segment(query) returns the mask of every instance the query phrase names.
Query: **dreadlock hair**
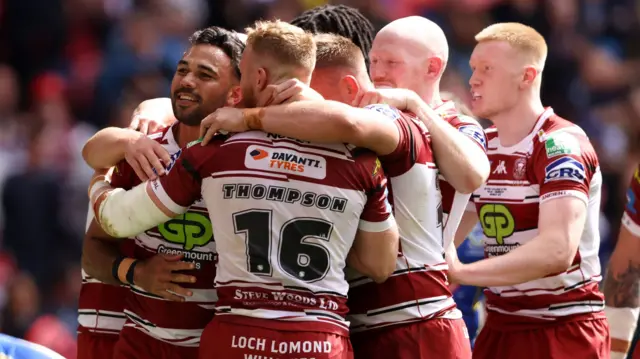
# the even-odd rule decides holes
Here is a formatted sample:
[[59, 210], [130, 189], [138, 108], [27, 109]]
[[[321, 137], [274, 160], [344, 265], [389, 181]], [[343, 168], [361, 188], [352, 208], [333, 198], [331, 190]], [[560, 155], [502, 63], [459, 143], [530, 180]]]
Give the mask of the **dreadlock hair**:
[[189, 41], [192, 46], [205, 44], [217, 47], [223, 51], [230, 59], [231, 64], [234, 70], [234, 74], [238, 80], [240, 77], [239, 63], [245, 47], [245, 43], [241, 39], [236, 32], [227, 30], [216, 26], [212, 26], [207, 28], [195, 31], [189, 38]]
[[303, 12], [290, 23], [314, 34], [323, 33], [329, 33], [336, 34], [349, 39], [360, 48], [363, 54], [367, 68], [369, 68], [369, 55], [375, 33], [375, 30], [371, 22], [361, 13], [355, 8], [343, 5], [322, 5]]

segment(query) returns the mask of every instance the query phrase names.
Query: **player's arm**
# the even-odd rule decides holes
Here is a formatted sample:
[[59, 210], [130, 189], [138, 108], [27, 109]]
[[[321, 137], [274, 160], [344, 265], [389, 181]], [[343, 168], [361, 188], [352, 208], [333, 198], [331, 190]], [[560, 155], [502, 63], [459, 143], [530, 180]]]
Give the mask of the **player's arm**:
[[[124, 269], [132, 264], [133, 258], [127, 258], [122, 260], [117, 270], [118, 277], [114, 277], [114, 263], [121, 256], [119, 248], [122, 239], [112, 237], [105, 233], [96, 221], [92, 220], [83, 240], [82, 267], [89, 275], [105, 283], [115, 285], [119, 285], [126, 282], [126, 275], [128, 268]], [[122, 271], [123, 276], [119, 277]]]
[[[454, 239], [455, 248], [457, 248], [463, 243], [474, 228], [479, 220], [477, 213], [474, 208], [468, 208], [464, 213], [457, 230]], [[471, 206], [474, 205], [470, 202]]]
[[480, 187], [488, 178], [490, 167], [486, 154], [486, 141], [482, 128], [478, 126], [472, 129], [471, 125], [461, 126], [459, 131], [442, 118], [413, 91], [405, 89], [379, 89], [371, 91], [359, 93], [353, 105], [362, 107], [376, 103], [386, 103], [399, 109], [413, 112], [426, 126], [432, 136], [432, 144], [436, 161], [441, 172], [447, 180], [458, 192], [468, 194]]
[[439, 169], [447, 180], [458, 192], [468, 194], [479, 188], [487, 180], [490, 170], [490, 165], [486, 153], [486, 149], [475, 139], [470, 138], [469, 135], [485, 137], [481, 128], [468, 134], [455, 128], [442, 118], [421, 99], [417, 95], [410, 98], [408, 104], [409, 109], [421, 119], [431, 134], [433, 150]]
[[143, 134], [134, 130], [115, 127], [108, 127], [99, 131], [86, 142], [82, 150], [82, 154], [83, 158], [88, 165], [95, 169], [102, 169], [109, 168], [124, 159], [127, 148], [130, 144], [146, 136]]
[[479, 286], [506, 286], [518, 284], [541, 278], [551, 274], [566, 271], [575, 257], [584, 227], [586, 216], [586, 201], [575, 197], [561, 197], [547, 200], [540, 205], [538, 226], [539, 234], [529, 242], [503, 255], [464, 265], [452, 275], [458, 283]]
[[301, 101], [288, 104], [243, 110], [227, 108], [220, 109], [205, 118], [201, 125], [201, 133], [204, 137], [203, 143], [207, 143], [210, 137], [218, 130], [225, 130], [231, 132], [241, 132], [249, 130], [259, 130], [308, 141], [330, 143], [334, 142], [354, 144], [359, 147], [369, 148], [379, 155], [385, 155], [394, 151], [398, 145], [399, 139], [398, 128], [386, 116], [381, 113], [367, 109], [357, 108], [334, 101]]
[[178, 215], [186, 212], [189, 206], [200, 197], [201, 179], [200, 175], [197, 171], [196, 161], [193, 154], [193, 150], [204, 151], [210, 151], [213, 145], [206, 148], [198, 146], [183, 149], [170, 172], [165, 176], [153, 181], [147, 181], [129, 190], [111, 187], [98, 172], [93, 177], [89, 192], [90, 199], [97, 221], [106, 233], [114, 237], [130, 237], [165, 222]]
[[622, 220], [622, 224], [616, 247], [610, 259], [603, 290], [605, 297], [605, 312], [609, 322], [611, 337], [611, 359], [624, 359], [629, 348], [637, 325], [640, 307], [640, 204], [636, 197], [640, 190], [640, 172], [636, 171], [627, 195], [627, 206]]
[[370, 184], [367, 189], [367, 201], [361, 215], [355, 240], [348, 256], [347, 261], [348, 265], [362, 274], [367, 276], [379, 283], [384, 282], [395, 270], [399, 247], [399, 236], [398, 231], [387, 196], [387, 184], [379, 161], [374, 156], [370, 156], [369, 160], [359, 160], [365, 169], [362, 175]]

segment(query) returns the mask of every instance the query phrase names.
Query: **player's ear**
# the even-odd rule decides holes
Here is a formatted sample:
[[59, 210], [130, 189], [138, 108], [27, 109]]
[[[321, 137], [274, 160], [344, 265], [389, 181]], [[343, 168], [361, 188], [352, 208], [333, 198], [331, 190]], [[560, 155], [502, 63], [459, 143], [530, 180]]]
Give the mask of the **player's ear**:
[[242, 94], [241, 87], [238, 85], [234, 86], [233, 85], [229, 91], [228, 91], [226, 103], [227, 106], [234, 107], [238, 105], [242, 99]]
[[360, 90], [360, 86], [354, 76], [348, 75], [340, 79], [338, 86], [339, 93], [344, 102], [348, 104], [351, 104]]
[[434, 56], [427, 59], [426, 70], [427, 68], [427, 76], [430, 78], [439, 78], [442, 74], [444, 67], [444, 61], [443, 59], [439, 57]]
[[539, 73], [537, 69], [533, 66], [528, 66], [526, 67], [525, 67], [521, 83], [521, 88], [529, 87], [530, 86], [535, 82], [539, 75]]
[[257, 71], [256, 84], [255, 84], [258, 91], [262, 91], [267, 85], [268, 75], [266, 69], [262, 67], [259, 67]]

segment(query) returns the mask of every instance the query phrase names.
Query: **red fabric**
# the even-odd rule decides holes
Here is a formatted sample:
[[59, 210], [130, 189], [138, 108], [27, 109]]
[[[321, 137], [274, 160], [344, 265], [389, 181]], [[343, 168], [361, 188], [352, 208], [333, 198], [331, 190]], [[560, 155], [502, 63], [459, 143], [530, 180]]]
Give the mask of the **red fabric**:
[[355, 359], [471, 359], [470, 341], [466, 327], [462, 319], [455, 320], [440, 318], [408, 324], [394, 326], [352, 335], [351, 339], [354, 347]]
[[113, 358], [122, 359], [194, 359], [198, 358], [198, 347], [183, 347], [174, 345], [157, 340], [132, 327], [124, 327], [120, 334], [120, 338], [116, 344]]
[[199, 359], [231, 359], [264, 358], [293, 359], [303, 358], [328, 359], [353, 359], [353, 351], [348, 337], [322, 332], [301, 332], [293, 330], [278, 330], [266, 328], [260, 324], [269, 321], [254, 318], [222, 317], [216, 316], [205, 329], [201, 339]]
[[113, 359], [114, 349], [115, 345], [118, 340], [118, 335], [98, 334], [86, 332], [82, 332], [78, 334], [77, 353], [77, 359]]
[[[483, 328], [476, 340], [473, 355], [474, 359], [516, 358], [521, 359], [537, 359], [542, 358], [565, 359], [609, 358], [610, 346], [609, 326], [605, 318], [558, 323], [554, 325], [541, 326], [537, 328], [516, 330], [512, 329], [506, 330], [490, 325]], [[493, 313], [490, 313], [486, 323], [490, 323]]]

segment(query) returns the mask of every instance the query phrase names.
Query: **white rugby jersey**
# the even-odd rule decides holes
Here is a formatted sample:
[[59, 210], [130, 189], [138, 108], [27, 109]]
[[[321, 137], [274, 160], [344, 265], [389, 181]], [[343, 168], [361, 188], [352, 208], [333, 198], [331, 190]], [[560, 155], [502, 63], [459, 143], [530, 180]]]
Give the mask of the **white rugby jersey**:
[[622, 224], [635, 236], [640, 237], [640, 197], [640, 164], [635, 172], [630, 184], [629, 188], [627, 191], [627, 205], [626, 205], [622, 220]]
[[420, 120], [386, 105], [373, 105], [368, 107], [385, 115], [396, 124], [400, 135], [399, 143], [394, 153], [379, 158], [389, 179], [390, 197], [400, 235], [400, 246], [395, 273], [383, 283], [377, 284], [364, 276], [348, 272], [351, 288], [349, 294], [349, 319], [352, 324], [352, 333], [388, 326], [445, 316], [458, 319], [462, 316], [455, 306], [448, 284], [446, 272], [448, 268], [443, 255], [442, 199], [438, 185], [438, 171], [434, 162], [429, 133]]
[[[213, 316], [217, 296], [214, 286], [215, 268], [217, 256], [213, 233], [208, 213], [201, 199], [197, 198], [186, 206], [188, 210], [172, 219], [135, 237], [134, 257], [143, 260], [158, 254], [176, 255], [181, 253], [186, 261], [195, 262], [196, 270], [183, 272], [196, 277], [196, 283], [182, 283], [181, 286], [190, 289], [194, 294], [190, 297], [185, 297], [185, 302], [170, 301], [147, 292], [140, 287], [130, 286], [131, 295], [128, 296], [125, 307], [127, 322], [124, 326], [136, 328], [151, 337], [174, 345], [194, 347], [199, 345], [201, 333]], [[111, 186], [129, 190], [141, 182], [127, 162], [123, 161], [116, 168], [111, 179]], [[159, 142], [171, 155], [172, 163], [167, 170], [170, 170], [181, 151], [177, 143], [171, 126], [149, 137]]]
[[578, 251], [572, 264], [566, 271], [514, 286], [492, 287], [485, 291], [487, 299], [486, 307], [490, 311], [514, 316], [514, 321], [527, 322], [552, 321], [579, 314], [599, 312], [604, 309], [604, 297], [598, 290], [598, 283], [601, 279], [601, 270], [598, 255], [600, 241], [598, 227], [602, 179], [597, 156], [587, 136], [580, 127], [555, 115], [550, 107], [540, 117], [531, 133], [519, 143], [510, 147], [501, 146], [496, 128], [487, 129], [489, 159], [491, 163], [491, 172], [487, 183], [473, 194], [472, 199], [475, 205], [467, 208], [477, 211], [485, 237], [485, 256], [501, 255], [533, 239], [537, 235], [539, 206], [547, 200], [567, 196], [579, 198], [587, 204], [587, 216]]
[[202, 196], [208, 207], [220, 256], [215, 280], [219, 298], [216, 307], [217, 315], [232, 315], [272, 320], [269, 325], [287, 330], [322, 331], [348, 335], [348, 324], [345, 320], [348, 285], [344, 274], [345, 262], [358, 228], [371, 232], [381, 232], [394, 225], [390, 206], [386, 199], [386, 180], [379, 162], [372, 152], [340, 144], [314, 144], [256, 131], [251, 131], [220, 139], [207, 146], [192, 144], [183, 151], [170, 173], [148, 185], [162, 205], [174, 213], [181, 213], [193, 199]]

